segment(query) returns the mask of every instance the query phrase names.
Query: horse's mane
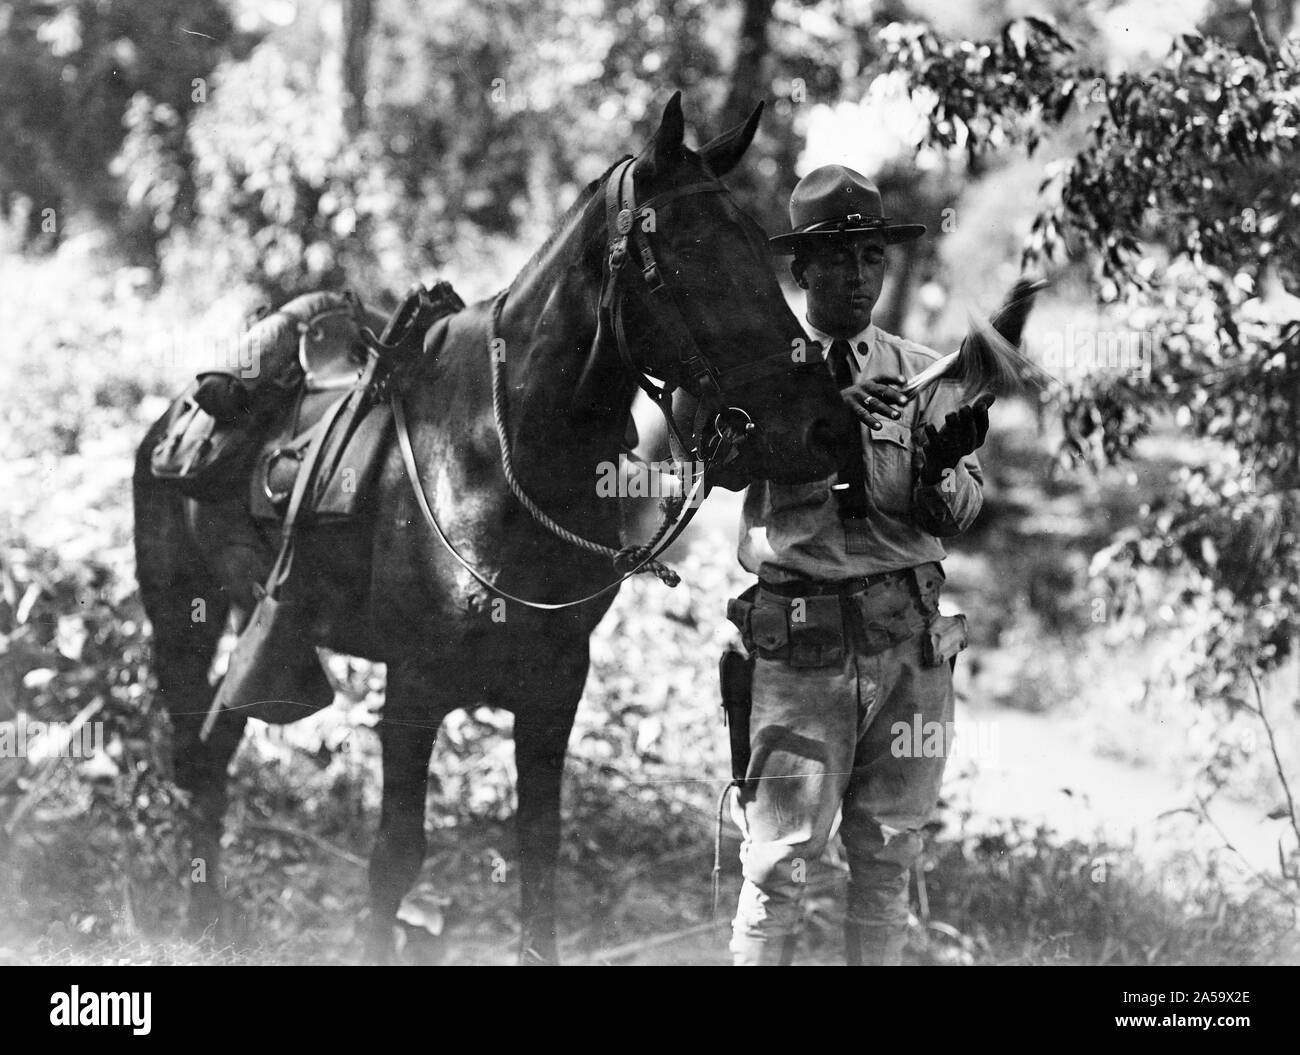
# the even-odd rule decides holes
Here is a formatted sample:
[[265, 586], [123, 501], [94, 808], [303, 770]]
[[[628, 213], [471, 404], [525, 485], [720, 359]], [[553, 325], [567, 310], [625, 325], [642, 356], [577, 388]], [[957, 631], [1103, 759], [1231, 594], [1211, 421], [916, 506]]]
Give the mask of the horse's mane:
[[570, 223], [588, 203], [591, 197], [603, 184], [613, 170], [631, 155], [624, 155], [612, 163], [604, 172], [586, 185], [556, 224], [551, 232], [520, 271], [520, 275], [530, 274], [545, 257], [558, 238], [568, 229]]

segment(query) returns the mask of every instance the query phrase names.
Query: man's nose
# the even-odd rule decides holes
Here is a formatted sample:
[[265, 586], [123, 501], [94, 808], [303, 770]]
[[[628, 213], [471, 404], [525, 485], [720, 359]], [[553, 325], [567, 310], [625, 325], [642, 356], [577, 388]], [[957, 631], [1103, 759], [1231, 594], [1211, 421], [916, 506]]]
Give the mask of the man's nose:
[[872, 269], [870, 265], [864, 262], [851, 267], [846, 273], [847, 276], [852, 285], [856, 287], [865, 287], [870, 285], [872, 278]]

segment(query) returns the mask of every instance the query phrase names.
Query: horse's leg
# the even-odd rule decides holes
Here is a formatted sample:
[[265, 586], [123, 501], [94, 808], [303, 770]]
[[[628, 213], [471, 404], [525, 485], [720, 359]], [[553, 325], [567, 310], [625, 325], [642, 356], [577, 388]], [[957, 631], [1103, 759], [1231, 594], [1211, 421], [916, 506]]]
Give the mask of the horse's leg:
[[516, 715], [514, 726], [518, 801], [517, 824], [522, 892], [520, 961], [521, 965], [557, 964], [555, 880], [561, 833], [561, 783], [567, 745], [586, 675], [587, 655], [584, 642], [581, 651], [581, 672], [570, 671], [570, 676], [557, 679], [540, 694], [530, 687], [528, 701]]
[[[188, 670], [171, 684], [186, 701], [205, 701], [201, 708], [184, 708], [185, 713], [172, 715], [175, 782], [190, 796], [185, 819], [189, 840], [188, 872], [190, 884], [187, 929], [194, 938], [212, 930], [220, 934], [222, 926], [223, 884], [220, 856], [225, 813], [228, 805], [228, 766], [243, 736], [246, 719], [226, 711], [220, 716], [206, 742], [198, 738], [211, 689], [206, 685], [206, 669], [201, 683], [189, 678], [193, 672]], [[161, 662], [159, 676], [160, 686], [165, 683]]]
[[190, 798], [182, 819], [189, 846], [183, 869], [189, 881], [188, 930], [196, 936], [221, 922], [220, 840], [227, 801], [227, 766], [241, 738], [245, 719], [225, 713], [206, 743], [198, 735], [214, 690], [208, 683], [208, 671], [226, 621], [229, 597], [204, 561], [187, 528], [184, 508], [179, 496], [149, 478], [147, 468], [137, 467], [135, 486], [136, 554], [141, 596], [153, 630], [153, 658], [160, 700], [171, 716], [173, 775], [176, 783]]
[[370, 932], [365, 956], [369, 961], [388, 962], [394, 957], [394, 927], [400, 903], [413, 884], [423, 863], [426, 846], [424, 825], [430, 755], [446, 710], [432, 705], [429, 678], [422, 678], [414, 664], [391, 665], [383, 712], [378, 729], [381, 743], [383, 784], [381, 818], [369, 870], [371, 902]]

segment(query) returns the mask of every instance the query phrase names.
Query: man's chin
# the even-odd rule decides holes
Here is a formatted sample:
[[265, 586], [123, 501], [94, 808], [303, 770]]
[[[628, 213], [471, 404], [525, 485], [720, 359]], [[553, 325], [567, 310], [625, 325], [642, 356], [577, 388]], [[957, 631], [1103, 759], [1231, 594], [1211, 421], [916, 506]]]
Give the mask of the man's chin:
[[826, 329], [827, 333], [835, 332], [851, 337], [865, 330], [870, 323], [875, 301], [869, 303], [865, 302], [863, 310], [855, 310], [850, 314], [837, 320], [828, 320], [828, 325], [834, 329]]

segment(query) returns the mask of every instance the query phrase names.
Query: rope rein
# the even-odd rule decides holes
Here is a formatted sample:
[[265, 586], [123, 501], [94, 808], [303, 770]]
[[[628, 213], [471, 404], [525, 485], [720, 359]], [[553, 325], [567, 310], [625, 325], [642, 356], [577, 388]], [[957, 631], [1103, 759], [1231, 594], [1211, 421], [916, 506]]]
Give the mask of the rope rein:
[[687, 497], [685, 491], [663, 498], [660, 505], [661, 519], [655, 535], [646, 543], [617, 549], [585, 538], [557, 523], [530, 498], [519, 483], [514, 472], [506, 423], [504, 357], [498, 354], [499, 324], [508, 292], [506, 288], [497, 294], [492, 305], [488, 330], [488, 346], [492, 369], [492, 396], [494, 420], [498, 439], [503, 472], [512, 493], [539, 524], [561, 539], [589, 551], [609, 557], [618, 571], [654, 572], [669, 587], [677, 586], [681, 579], [674, 570], [656, 559], [647, 559], [681, 513]]

